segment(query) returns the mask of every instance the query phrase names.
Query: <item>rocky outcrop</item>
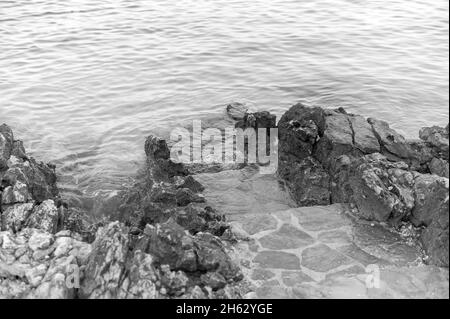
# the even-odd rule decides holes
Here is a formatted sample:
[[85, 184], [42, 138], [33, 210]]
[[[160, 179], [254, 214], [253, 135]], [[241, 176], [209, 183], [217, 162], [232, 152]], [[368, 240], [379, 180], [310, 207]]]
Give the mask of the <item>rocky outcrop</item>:
[[81, 241], [76, 234], [66, 231], [62, 231], [54, 235], [45, 231], [33, 228], [26, 228], [15, 234], [8, 231], [0, 232], [0, 297], [6, 298], [68, 299], [76, 297], [80, 280], [83, 276], [83, 267], [91, 251], [91, 246], [87, 243]]
[[0, 296], [10, 298], [240, 298], [240, 293], [234, 286], [242, 279], [241, 271], [228, 256], [225, 239], [233, 239], [225, 219], [204, 203], [203, 186], [192, 177], [184, 165], [172, 162], [167, 144], [164, 140], [152, 136], [147, 139], [145, 149], [147, 157], [146, 164], [134, 186], [120, 195], [119, 199], [122, 204], [117, 211], [110, 212], [115, 221], [93, 222], [80, 210], [69, 206], [59, 199], [54, 166], [39, 163], [27, 156], [21, 142], [15, 141], [11, 130], [6, 126], [2, 126], [0, 131], [1, 177], [2, 181], [1, 200], [0, 267]]
[[0, 177], [1, 181], [0, 192], [1, 229], [6, 230], [19, 231], [27, 227], [38, 228], [49, 232], [54, 233], [61, 229], [64, 217], [59, 209], [59, 199], [56, 181], [55, 167], [50, 164], [40, 163], [27, 155], [21, 141], [15, 140], [12, 130], [6, 124], [0, 127]]
[[279, 130], [279, 174], [287, 183], [295, 200], [302, 206], [325, 205], [333, 203], [351, 203], [356, 205], [358, 217], [388, 223], [394, 226], [399, 226], [401, 222], [413, 222], [417, 226], [426, 227], [421, 239], [434, 264], [448, 266], [448, 232], [448, 189], [448, 128], [433, 127], [422, 129], [420, 133], [421, 141], [409, 141], [390, 127], [386, 122], [374, 119], [365, 120], [362, 116], [347, 113], [343, 108], [329, 110], [316, 107], [312, 109], [301, 104], [297, 104], [284, 114], [278, 124]]

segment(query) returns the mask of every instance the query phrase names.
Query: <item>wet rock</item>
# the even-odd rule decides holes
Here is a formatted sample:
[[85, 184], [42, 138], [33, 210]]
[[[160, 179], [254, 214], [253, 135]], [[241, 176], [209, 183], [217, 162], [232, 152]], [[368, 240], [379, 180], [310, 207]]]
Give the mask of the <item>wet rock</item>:
[[243, 104], [238, 102], [234, 102], [229, 104], [228, 104], [226, 108], [227, 114], [233, 119], [239, 121], [239, 120], [243, 120], [248, 111], [248, 107], [247, 107]]
[[177, 176], [187, 176], [189, 172], [185, 166], [181, 163], [177, 163], [173, 162], [170, 158], [170, 151], [165, 140], [154, 136], [149, 136], [145, 143], [145, 151], [147, 158], [147, 180], [159, 181], [160, 180], [166, 181], [170, 178]]
[[175, 195], [177, 205], [180, 206], [186, 206], [191, 203], [204, 203], [205, 201], [205, 197], [204, 199], [203, 195], [196, 194], [189, 189], [188, 188], [184, 188], [178, 190]]
[[242, 120], [238, 121], [235, 126], [242, 129], [251, 128], [257, 129], [260, 128], [272, 128], [276, 127], [276, 116], [266, 111], [261, 111], [263, 112], [247, 113], [245, 114]]
[[204, 191], [204, 188], [202, 184], [198, 182], [195, 178], [189, 175], [190, 176], [184, 177], [186, 178], [180, 177], [177, 178], [179, 179], [175, 179], [175, 184], [177, 188], [181, 189], [186, 188], [195, 193], [199, 193]]

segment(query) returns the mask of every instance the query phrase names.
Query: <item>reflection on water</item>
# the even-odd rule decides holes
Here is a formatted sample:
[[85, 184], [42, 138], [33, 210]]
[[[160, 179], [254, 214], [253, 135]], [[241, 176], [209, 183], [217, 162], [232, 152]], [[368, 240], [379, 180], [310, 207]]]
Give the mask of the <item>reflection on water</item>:
[[55, 161], [58, 166], [62, 186], [66, 191], [83, 193], [106, 192], [120, 188], [134, 172], [142, 159], [144, 137], [151, 133], [166, 134], [174, 127], [200, 116], [220, 114], [228, 101], [244, 101], [258, 109], [267, 109], [280, 114], [290, 105], [299, 100], [325, 106], [344, 106], [355, 112], [388, 120], [409, 136], [414, 136], [421, 126], [448, 122], [448, 1], [402, 0], [314, 0], [225, 0], [116, 0], [25, 0], [5, 1], [0, 1], [0, 121], [10, 124], [33, 154], [41, 159]]

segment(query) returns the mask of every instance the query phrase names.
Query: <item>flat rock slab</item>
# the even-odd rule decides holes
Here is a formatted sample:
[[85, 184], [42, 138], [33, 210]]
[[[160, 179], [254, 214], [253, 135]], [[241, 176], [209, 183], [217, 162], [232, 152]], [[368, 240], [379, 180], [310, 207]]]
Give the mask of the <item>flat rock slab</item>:
[[342, 211], [340, 205], [334, 205], [330, 206], [325, 206], [307, 207], [297, 208], [293, 210], [293, 215], [296, 217], [303, 228], [309, 231], [319, 231], [330, 230], [340, 228], [344, 226], [350, 225], [349, 221], [341, 215]]
[[301, 271], [283, 271], [281, 275], [282, 280], [285, 286], [292, 287], [308, 282], [314, 282], [314, 280], [303, 272]]
[[272, 230], [276, 230], [278, 223], [276, 219], [270, 215], [266, 214], [248, 214], [246, 215], [240, 216], [239, 221], [241, 223], [242, 227], [249, 235], [253, 235], [263, 231]]
[[259, 264], [262, 268], [283, 269], [291, 270], [292, 269], [300, 269], [300, 259], [296, 255], [289, 253], [277, 251], [263, 251], [258, 254], [252, 262]]
[[277, 231], [263, 237], [259, 240], [262, 246], [263, 247], [269, 249], [276, 250], [293, 249], [307, 246], [312, 245], [315, 241], [313, 237], [293, 226], [288, 224], [283, 224], [281, 228]]
[[305, 249], [302, 254], [302, 266], [317, 272], [327, 272], [331, 270], [342, 266], [351, 264], [351, 260], [349, 258], [325, 245], [319, 243], [319, 245]]

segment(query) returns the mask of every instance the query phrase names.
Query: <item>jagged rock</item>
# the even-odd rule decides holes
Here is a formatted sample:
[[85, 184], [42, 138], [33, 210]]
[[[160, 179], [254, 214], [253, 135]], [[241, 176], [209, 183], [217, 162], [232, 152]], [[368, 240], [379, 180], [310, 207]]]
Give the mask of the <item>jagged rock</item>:
[[432, 175], [421, 175], [416, 178], [414, 188], [416, 199], [416, 205], [413, 210], [413, 215], [412, 222], [417, 226], [427, 226], [422, 234], [421, 239], [422, 243], [430, 258], [430, 260], [434, 265], [449, 267], [449, 179]]
[[149, 136], [145, 143], [145, 151], [147, 158], [147, 174], [150, 176], [147, 176], [147, 180], [159, 181], [161, 180], [166, 181], [170, 178], [177, 176], [187, 176], [189, 173], [186, 167], [181, 163], [177, 163], [173, 162], [170, 158], [170, 151], [165, 140], [154, 136]]
[[411, 220], [415, 226], [429, 226], [436, 217], [436, 215], [439, 215], [443, 213], [442, 208], [445, 202], [448, 201], [449, 191], [449, 179], [427, 174], [426, 174], [416, 176], [413, 190], [415, 195], [415, 206], [412, 212], [412, 216]]
[[34, 205], [33, 203], [27, 203], [25, 204], [18, 204], [7, 207], [1, 214], [1, 225], [2, 230], [6, 230], [19, 231], [25, 227], [28, 219], [32, 212]]
[[238, 121], [235, 126], [242, 129], [251, 128], [257, 129], [260, 128], [272, 128], [276, 127], [276, 116], [266, 111], [261, 111], [263, 112], [247, 113], [245, 114], [242, 120]]
[[208, 233], [200, 233], [195, 236], [194, 244], [195, 246], [195, 250], [198, 260], [198, 269], [201, 271], [216, 272], [224, 277], [228, 281], [233, 280], [238, 281], [242, 279], [242, 274], [239, 268], [230, 258], [226, 252], [222, 244], [218, 238]]
[[177, 177], [174, 182], [177, 189], [178, 188], [186, 188], [191, 190], [192, 192], [197, 193], [204, 191], [204, 187], [193, 177], [189, 175], [190, 176], [184, 177], [186, 178], [181, 177]]
[[11, 155], [12, 150], [14, 141], [14, 137], [12, 131], [7, 125], [3, 124], [0, 127], [0, 171], [5, 169], [6, 167], [7, 169], [7, 162], [9, 159]]
[[47, 200], [35, 207], [27, 223], [27, 227], [38, 228], [44, 230], [50, 233], [55, 233], [59, 231], [61, 227], [61, 221], [62, 217], [61, 217], [57, 208], [53, 200]]
[[400, 159], [406, 159], [410, 158], [413, 154], [413, 152], [406, 140], [402, 135], [398, 133], [394, 130], [390, 128], [387, 122], [371, 118], [367, 120], [372, 126], [373, 131], [380, 143], [382, 148], [382, 153], [390, 159], [396, 160]]
[[9, 205], [22, 203], [26, 203], [32, 201], [32, 197], [30, 193], [29, 192], [27, 185], [19, 181], [18, 181], [13, 185], [15, 186], [9, 186], [4, 189], [2, 194], [1, 203], [3, 205]]
[[85, 277], [81, 285], [80, 293], [80, 297], [85, 298], [118, 298], [122, 292], [122, 276], [126, 265], [129, 248], [128, 230], [117, 222], [109, 224], [106, 228], [100, 230], [94, 243], [92, 251], [87, 263], [85, 273]]
[[444, 177], [449, 178], [449, 162], [443, 159], [437, 158], [433, 158], [428, 165], [428, 166], [430, 170], [431, 174], [433, 174]]
[[420, 138], [430, 144], [434, 147], [437, 148], [443, 158], [448, 161], [449, 159], [449, 139], [448, 124], [446, 128], [437, 126], [429, 127], [425, 127], [420, 130], [419, 135]]
[[395, 225], [410, 215], [414, 205], [414, 195], [413, 191], [414, 181], [414, 175], [408, 169], [407, 164], [400, 162], [393, 163], [388, 161], [384, 156], [378, 153], [375, 153], [364, 157], [358, 161], [351, 177], [351, 185], [353, 192], [352, 198], [358, 208], [360, 215], [366, 219], [386, 222], [387, 221]]
[[[63, 299], [74, 298], [76, 294], [76, 286], [80, 277], [83, 258], [77, 258], [84, 254], [88, 254], [90, 250], [90, 245], [65, 236], [63, 241], [44, 231], [31, 228], [27, 228], [15, 234], [8, 232], [0, 232], [1, 243], [0, 254], [5, 258], [0, 258], [0, 297], [5, 298], [26, 298], [49, 299]], [[48, 258], [41, 258], [44, 254]]]
[[290, 108], [281, 118], [278, 124], [279, 134], [279, 152], [281, 160], [285, 155], [292, 155], [301, 160], [312, 155], [313, 148], [319, 137], [319, 128], [323, 128], [323, 110], [319, 108], [308, 108], [299, 103]]
[[328, 173], [319, 162], [312, 157], [307, 157], [299, 161], [291, 160], [284, 158], [279, 161], [279, 174], [287, 183], [289, 185], [291, 194], [296, 202], [301, 206], [326, 205], [330, 203], [330, 177]]
[[437, 212], [435, 212], [434, 217], [431, 223], [423, 232], [421, 239], [423, 245], [430, 258], [431, 263], [438, 266], [449, 267], [449, 201], [448, 194], [446, 200], [442, 203]]
[[191, 203], [203, 203], [205, 202], [205, 198], [201, 195], [193, 193], [190, 189], [186, 188], [182, 188], [184, 189], [180, 189], [177, 191], [175, 196], [177, 205], [180, 206], [186, 206]]
[[318, 159], [324, 166], [329, 167], [333, 160], [345, 154], [359, 155], [363, 153], [353, 145], [353, 131], [349, 120], [349, 116], [341, 110], [325, 110], [323, 113], [324, 117], [323, 122], [324, 122], [323, 131], [315, 148], [314, 157]]
[[244, 104], [237, 102], [233, 102], [235, 103], [228, 104], [226, 108], [228, 114], [232, 119], [237, 120], [243, 120], [248, 111], [248, 106], [247, 108]]
[[193, 239], [186, 234], [183, 228], [171, 219], [168, 220], [168, 221], [162, 224], [158, 224], [154, 227], [149, 225], [145, 228], [144, 236], [138, 245], [139, 248], [155, 257], [155, 262], [169, 265], [171, 269], [175, 271], [180, 270], [192, 272], [197, 270], [197, 265], [195, 253], [193, 253]]

